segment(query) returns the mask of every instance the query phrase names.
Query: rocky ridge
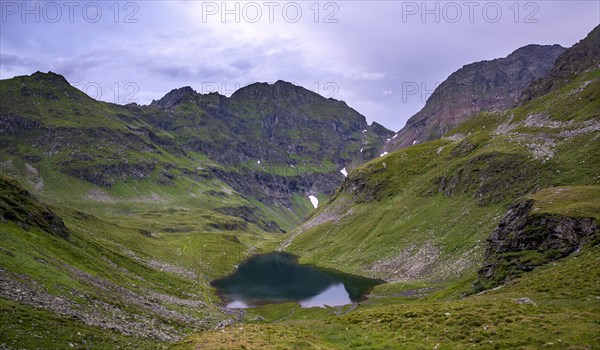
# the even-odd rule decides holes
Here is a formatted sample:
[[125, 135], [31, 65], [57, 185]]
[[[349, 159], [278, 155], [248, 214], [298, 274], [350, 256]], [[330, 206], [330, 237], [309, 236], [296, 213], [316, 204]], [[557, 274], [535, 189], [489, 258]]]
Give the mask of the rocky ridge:
[[453, 73], [437, 87], [421, 111], [410, 118], [407, 123], [390, 142], [386, 143], [384, 150], [388, 152], [397, 149], [432, 140], [440, 137], [453, 128], [481, 111], [499, 111], [513, 107], [518, 101], [524, 90], [533, 82], [547, 75], [552, 68], [555, 60], [566, 49], [558, 45], [528, 45], [518, 49], [506, 57], [493, 60], [473, 63], [465, 66]]

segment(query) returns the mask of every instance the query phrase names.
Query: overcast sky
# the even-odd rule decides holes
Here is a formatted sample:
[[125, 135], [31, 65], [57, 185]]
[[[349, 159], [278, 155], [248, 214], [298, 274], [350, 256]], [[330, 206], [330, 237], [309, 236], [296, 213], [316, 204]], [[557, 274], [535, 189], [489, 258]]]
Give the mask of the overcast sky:
[[455, 2], [367, 1], [302, 1], [290, 2], [268, 1], [245, 2], [233, 1], [99, 1], [93, 2], [49, 1], [29, 2], [0, 0], [0, 78], [5, 79], [38, 71], [52, 71], [63, 75], [73, 84], [95, 98], [116, 103], [136, 102], [146, 104], [163, 96], [173, 88], [189, 86], [202, 93], [216, 91], [228, 96], [237, 88], [253, 82], [274, 82], [280, 79], [301, 85], [325, 96], [343, 100], [367, 117], [368, 122], [376, 121], [393, 130], [401, 129], [408, 118], [418, 111], [436, 86], [456, 70], [468, 63], [502, 57], [527, 44], [559, 44], [569, 48], [600, 23], [600, 6], [598, 1], [459, 1]]

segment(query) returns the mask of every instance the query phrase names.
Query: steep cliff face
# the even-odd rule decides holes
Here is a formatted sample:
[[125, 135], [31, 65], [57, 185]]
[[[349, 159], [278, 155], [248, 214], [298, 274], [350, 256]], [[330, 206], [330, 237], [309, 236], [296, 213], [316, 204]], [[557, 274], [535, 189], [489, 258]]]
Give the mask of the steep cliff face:
[[[476, 284], [476, 290], [488, 289], [502, 284], [509, 280], [517, 277], [524, 272], [530, 271], [537, 267], [565, 257], [577, 251], [586, 243], [598, 244], [598, 232], [596, 219], [592, 217], [583, 217], [552, 213], [544, 213], [532, 199], [525, 199], [509, 207], [508, 211], [487, 239], [488, 245], [485, 253], [483, 266], [478, 273], [479, 278]], [[545, 192], [554, 190], [549, 189]]]
[[476, 62], [463, 67], [449, 76], [433, 93], [421, 111], [409, 119], [405, 127], [385, 146], [385, 150], [389, 151], [438, 138], [459, 124], [481, 111], [500, 111], [514, 106], [522, 93], [531, 83], [545, 76], [553, 66], [555, 60], [565, 49], [558, 45], [545, 46], [537, 45], [529, 45], [518, 49], [506, 57], [489, 61]]

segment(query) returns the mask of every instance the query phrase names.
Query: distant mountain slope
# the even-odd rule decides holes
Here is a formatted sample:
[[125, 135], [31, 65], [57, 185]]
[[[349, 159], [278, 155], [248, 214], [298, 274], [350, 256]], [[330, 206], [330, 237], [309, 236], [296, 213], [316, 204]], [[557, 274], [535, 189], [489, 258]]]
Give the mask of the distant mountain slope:
[[[312, 208], [308, 196], [326, 197], [343, 180], [342, 169], [350, 169], [374, 157], [392, 132], [375, 123], [369, 127], [364, 117], [341, 101], [325, 98], [304, 88], [280, 81], [274, 84], [253, 84], [241, 89], [228, 98], [218, 94], [198, 94], [188, 87], [174, 90], [149, 106], [128, 105], [122, 106], [96, 101], [71, 86], [57, 73], [39, 73], [0, 81], [0, 119], [1, 171], [32, 185], [30, 189], [51, 201], [59, 198], [70, 204], [90, 199], [108, 207], [117, 197], [128, 198], [143, 206], [137, 198], [156, 198], [160, 202], [171, 196], [178, 202], [187, 200], [210, 211], [258, 225], [263, 230], [278, 232], [288, 229], [299, 223]], [[70, 178], [82, 180], [82, 194], [72, 190], [72, 197], [65, 197], [64, 187]], [[232, 227], [219, 221], [211, 224], [213, 228]], [[206, 204], [194, 202], [201, 195]]]
[[555, 60], [565, 49], [558, 45], [545, 46], [537, 45], [529, 45], [518, 49], [506, 57], [493, 60], [473, 63], [465, 66], [453, 73], [441, 84], [437, 87], [426, 103], [423, 109], [409, 119], [405, 127], [385, 146], [385, 150], [389, 151], [432, 140], [440, 137], [464, 121], [481, 111], [500, 111], [514, 106], [522, 93], [531, 83], [547, 75], [553, 65]]
[[526, 101], [547, 93], [566, 84], [575, 76], [584, 72], [600, 68], [600, 25], [592, 30], [586, 37], [558, 57], [555, 64], [547, 76], [535, 82], [524, 91], [521, 100]]
[[305, 195], [323, 193], [330, 194], [343, 178], [341, 170], [346, 167], [350, 169], [363, 162], [377, 156], [385, 140], [393, 133], [375, 123], [369, 127], [364, 117], [341, 101], [325, 98], [313, 92], [286, 82], [279, 81], [274, 84], [256, 83], [239, 89], [229, 98], [215, 93], [206, 95], [199, 94], [188, 87], [172, 91], [159, 101], [154, 101], [149, 108], [144, 108], [141, 115], [143, 119], [174, 136], [180, 147], [204, 154], [221, 165], [236, 168], [235, 172], [219, 170], [219, 175], [238, 192], [250, 195], [265, 203], [280, 202], [291, 207], [291, 198], [296, 192]]
[[[381, 278], [394, 282], [421, 282], [438, 283], [474, 273], [479, 269], [488, 245], [486, 240], [495, 227], [503, 228], [500, 221], [510, 205], [542, 190], [555, 187], [574, 187], [573, 193], [584, 193], [599, 186], [600, 151], [600, 68], [573, 76], [561, 87], [518, 106], [501, 112], [481, 113], [464, 122], [440, 139], [401, 149], [363, 165], [350, 174], [327, 205], [317, 210], [308, 221], [290, 235], [280, 248], [302, 256], [305, 261]], [[511, 257], [506, 264], [513, 266], [534, 257], [540, 258], [528, 266], [536, 266], [569, 253], [596, 233], [592, 219], [583, 221], [588, 228], [585, 234], [568, 236], [570, 231], [560, 223], [580, 222], [570, 218], [583, 204], [574, 201], [568, 202], [559, 195], [556, 199], [565, 201], [558, 219], [532, 219], [530, 224], [523, 226], [523, 237], [514, 238], [515, 246], [526, 248], [500, 252]], [[523, 245], [519, 240], [533, 235], [563, 231], [567, 243], [551, 240]], [[504, 266], [503, 257], [489, 254], [496, 260], [490, 263]], [[510, 270], [501, 270], [498, 278], [511, 277]], [[561, 227], [538, 227], [540, 222], [553, 223]], [[534, 254], [526, 247], [539, 247], [539, 252]], [[557, 253], [556, 247], [565, 248]]]
[[279, 81], [274, 84], [256, 83], [239, 89], [230, 98], [214, 93], [206, 95], [197, 93], [189, 87], [173, 90], [161, 99], [152, 103], [149, 108], [144, 110], [149, 121], [161, 128], [182, 137], [181, 143], [191, 148], [196, 147], [209, 155], [214, 160], [229, 164], [263, 161], [285, 166], [300, 164], [304, 161], [329, 163], [340, 169], [352, 162], [354, 158], [373, 158], [383, 137], [392, 134], [386, 129], [372, 144], [368, 144], [360, 155], [359, 146], [375, 129], [369, 126], [364, 117], [341, 101], [325, 98], [313, 92], [286, 82]]

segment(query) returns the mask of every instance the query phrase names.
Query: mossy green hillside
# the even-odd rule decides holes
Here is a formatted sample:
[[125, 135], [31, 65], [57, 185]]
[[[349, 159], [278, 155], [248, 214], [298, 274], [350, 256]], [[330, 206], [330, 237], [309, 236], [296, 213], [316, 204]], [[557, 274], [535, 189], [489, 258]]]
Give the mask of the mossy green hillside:
[[[303, 257], [303, 262], [316, 258], [320, 265], [342, 268], [346, 271], [383, 277], [394, 281], [404, 279], [416, 281], [426, 279], [436, 283], [457, 278], [478, 268], [486, 245], [485, 241], [511, 202], [528, 195], [547, 201], [539, 201], [550, 210], [558, 210], [577, 215], [597, 215], [597, 193], [599, 161], [594, 155], [600, 153], [598, 138], [598, 97], [590, 98], [600, 87], [596, 71], [592, 71], [548, 95], [512, 110], [499, 113], [485, 113], [466, 122], [442, 139], [400, 150], [374, 160], [353, 171], [327, 204], [319, 208], [299, 231], [291, 234], [292, 240], [287, 250]], [[409, 268], [404, 261], [419, 261], [421, 268]], [[567, 119], [558, 105], [571, 105]], [[568, 197], [588, 198], [575, 204], [568, 201]], [[560, 191], [563, 186], [579, 186], [572, 191]]]
[[[117, 341], [124, 348], [157, 348], [166, 341], [172, 341], [185, 333], [213, 327], [227, 316], [218, 306], [219, 301], [209, 283], [212, 279], [227, 274], [242, 260], [254, 252], [260, 252], [274, 236], [265, 234], [258, 229], [241, 231], [228, 230], [176, 232], [166, 233], [136, 228], [132, 221], [127, 222], [130, 226], [121, 226], [73, 209], [55, 206], [51, 208], [37, 200], [11, 179], [2, 178], [1, 195], [3, 221], [0, 225], [0, 265], [2, 270], [3, 298], [20, 292], [19, 303], [2, 299], [2, 339], [8, 346], [34, 344], [63, 346], [69, 342], [83, 346], [89, 342], [108, 349]], [[68, 228], [68, 239], [54, 234], [51, 227], [44, 224], [48, 217], [41, 214], [50, 211]], [[29, 220], [25, 226], [21, 217], [7, 214], [23, 208], [27, 209]], [[14, 317], [25, 313], [30, 314], [15, 325]], [[140, 223], [159, 221], [160, 217], [140, 219]], [[46, 330], [60, 327], [61, 331], [48, 335]], [[154, 327], [142, 327], [140, 322], [150, 322]]]
[[584, 218], [588, 217], [600, 222], [600, 187], [596, 186], [567, 186], [544, 189], [527, 197], [534, 200], [534, 206], [533, 211], [540, 214], [554, 214], [577, 218], [579, 217]]
[[[204, 217], [214, 216], [219, 227], [222, 215], [235, 217], [240, 207], [252, 207], [252, 215], [241, 219], [270, 232], [288, 231], [297, 226], [311, 210], [308, 194], [322, 196], [330, 193], [343, 178], [339, 171], [346, 163], [356, 165], [368, 159], [392, 132], [380, 126], [369, 126], [364, 117], [342, 102], [324, 98], [303, 88], [282, 81], [272, 85], [256, 84], [244, 88], [230, 98], [217, 94], [198, 94], [189, 88], [177, 89], [149, 106], [128, 105], [124, 106], [96, 101], [73, 87], [59, 74], [38, 72], [30, 76], [22, 76], [0, 81], [0, 126], [2, 130], [0, 166], [2, 172], [19, 180], [32, 192], [51, 203], [90, 207], [99, 206], [101, 213], [109, 202], [135, 202], [138, 208], [143, 201], [152, 209], [159, 202], [194, 210], [200, 206], [207, 209]], [[363, 142], [371, 142], [371, 153], [357, 152]], [[71, 197], [93, 192], [91, 201]], [[274, 219], [274, 212], [285, 212], [284, 219]]]

